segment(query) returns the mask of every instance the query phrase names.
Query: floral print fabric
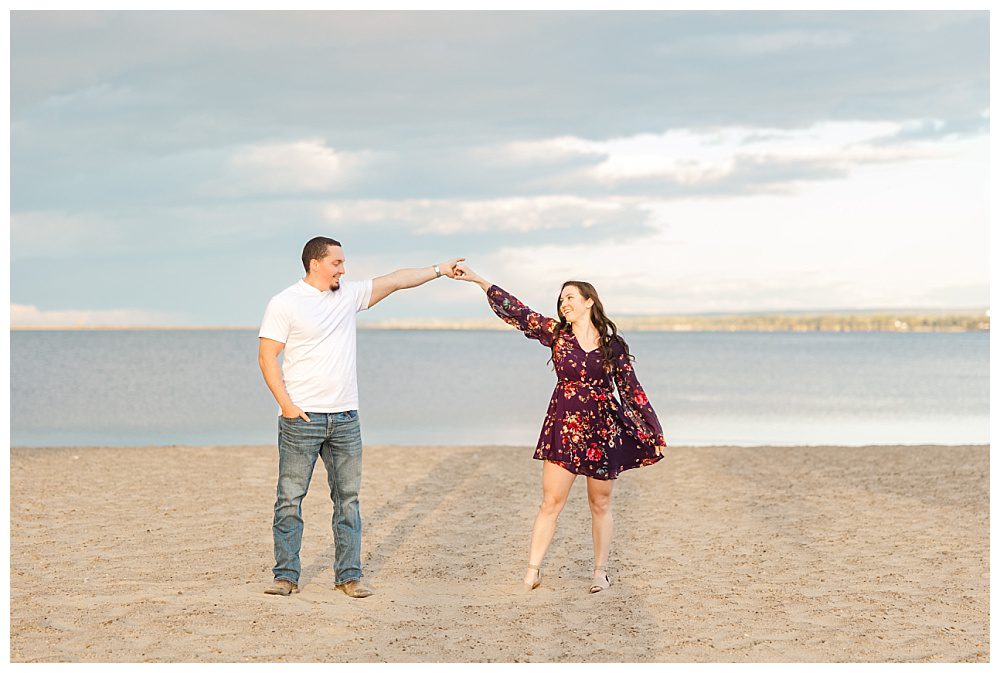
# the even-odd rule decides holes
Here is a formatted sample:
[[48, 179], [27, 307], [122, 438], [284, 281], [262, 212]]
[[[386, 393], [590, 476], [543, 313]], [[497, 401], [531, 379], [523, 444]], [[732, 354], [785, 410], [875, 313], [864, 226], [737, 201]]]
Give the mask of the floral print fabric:
[[[558, 380], [544, 419], [534, 458], [558, 463], [571, 472], [600, 479], [614, 479], [624, 470], [653, 464], [663, 458], [655, 450], [666, 445], [660, 424], [640, 384], [620, 338], [612, 344], [612, 369], [607, 372], [600, 347], [588, 352], [582, 349], [571, 329], [560, 332], [558, 321], [535, 312], [498, 286], [494, 285], [486, 292], [490, 307], [502, 319], [548, 348], [555, 344], [553, 360]], [[613, 396], [613, 382], [617, 386], [620, 402]]]

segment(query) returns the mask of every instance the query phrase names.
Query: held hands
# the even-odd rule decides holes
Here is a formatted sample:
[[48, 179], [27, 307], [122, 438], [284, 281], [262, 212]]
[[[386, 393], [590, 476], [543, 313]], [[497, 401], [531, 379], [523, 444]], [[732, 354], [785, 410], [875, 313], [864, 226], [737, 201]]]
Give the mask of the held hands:
[[453, 278], [457, 280], [462, 280], [472, 282], [478, 284], [484, 291], [488, 291], [490, 287], [490, 283], [484, 279], [470, 268], [466, 265], [461, 265], [456, 267], [456, 271]]
[[446, 262], [444, 262], [438, 265], [442, 275], [452, 278], [456, 278], [458, 263], [464, 261], [466, 258], [456, 258]]
[[454, 274], [452, 277], [458, 280], [463, 280], [471, 282], [477, 282], [483, 279], [466, 265], [457, 265]]

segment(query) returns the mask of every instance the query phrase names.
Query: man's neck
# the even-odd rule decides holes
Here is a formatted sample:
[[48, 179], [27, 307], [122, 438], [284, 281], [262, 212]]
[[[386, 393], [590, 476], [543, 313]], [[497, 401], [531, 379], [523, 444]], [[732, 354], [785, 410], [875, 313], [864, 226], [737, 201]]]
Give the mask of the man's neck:
[[322, 292], [330, 290], [332, 288], [328, 284], [324, 285], [322, 281], [314, 277], [307, 275], [302, 279], [304, 282]]

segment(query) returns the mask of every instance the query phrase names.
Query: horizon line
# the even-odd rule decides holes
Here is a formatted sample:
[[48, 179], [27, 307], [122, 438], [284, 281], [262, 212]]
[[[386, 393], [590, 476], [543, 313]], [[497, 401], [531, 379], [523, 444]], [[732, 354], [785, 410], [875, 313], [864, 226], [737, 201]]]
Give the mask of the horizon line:
[[[989, 307], [966, 308], [918, 308], [896, 309], [829, 309], [817, 310], [803, 309], [767, 311], [683, 313], [665, 314], [619, 314], [618, 321], [642, 321], [672, 319], [698, 319], [792, 317], [803, 319], [809, 317], [893, 316], [898, 317], [948, 316], [989, 317]], [[382, 330], [435, 329], [448, 330], [505, 329], [509, 327], [506, 323], [497, 323], [491, 318], [426, 318], [392, 318], [384, 320], [357, 323], [357, 328], [363, 330]], [[138, 331], [242, 331], [259, 329], [259, 325], [158, 325], [150, 324], [128, 325], [100, 324], [10, 324], [10, 331], [73, 331], [77, 330]]]

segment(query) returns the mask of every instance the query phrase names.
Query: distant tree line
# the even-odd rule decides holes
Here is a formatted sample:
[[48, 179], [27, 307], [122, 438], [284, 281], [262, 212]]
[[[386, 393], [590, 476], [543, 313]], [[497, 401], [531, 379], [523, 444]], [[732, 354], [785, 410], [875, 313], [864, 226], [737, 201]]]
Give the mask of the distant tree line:
[[673, 317], [669, 316], [624, 318], [617, 322], [623, 329], [639, 330], [690, 331], [735, 331], [856, 332], [960, 332], [989, 331], [989, 316], [982, 314], [952, 314], [930, 315], [909, 314], [779, 315], [683, 316]]
[[[802, 332], [966, 332], [989, 331], [989, 315], [985, 313], [886, 314], [844, 314], [784, 315], [780, 314], [691, 316], [627, 316], [613, 318], [620, 329], [627, 331], [750, 331], [773, 332], [785, 331]], [[360, 325], [364, 329], [418, 329], [501, 330], [509, 327], [500, 321], [489, 319], [449, 320], [443, 319], [403, 320], [399, 319]]]

